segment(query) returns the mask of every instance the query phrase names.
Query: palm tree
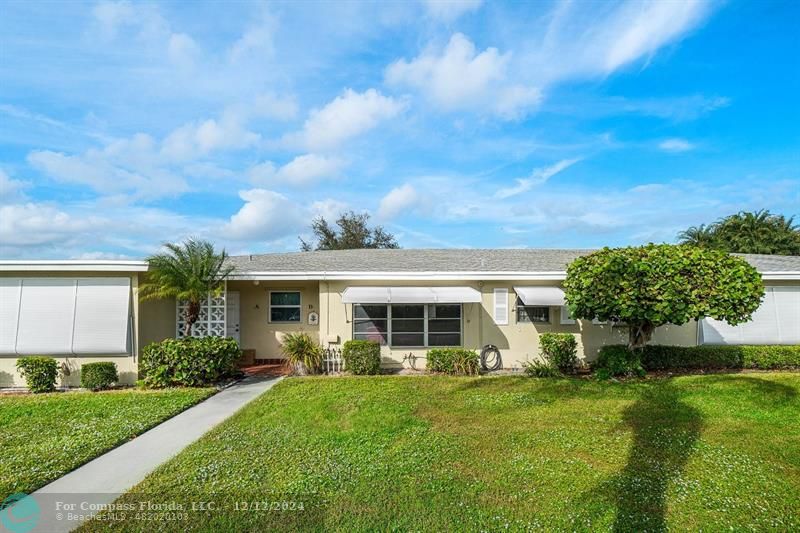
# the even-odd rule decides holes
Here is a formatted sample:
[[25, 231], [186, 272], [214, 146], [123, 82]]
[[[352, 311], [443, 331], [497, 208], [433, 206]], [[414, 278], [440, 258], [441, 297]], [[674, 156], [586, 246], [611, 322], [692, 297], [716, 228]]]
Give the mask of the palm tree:
[[225, 279], [234, 268], [224, 264], [228, 256], [223, 249], [220, 254], [215, 252], [213, 244], [207, 241], [190, 238], [180, 244], [168, 243], [164, 245], [167, 251], [148, 257], [149, 271], [146, 279], [139, 289], [139, 294], [142, 300], [172, 298], [186, 302], [184, 336], [190, 336], [192, 327], [198, 320], [202, 304], [210, 294], [218, 295], [222, 290]]
[[695, 246], [710, 248], [715, 247], [716, 242], [714, 225], [708, 225], [702, 224], [698, 226], [692, 226], [678, 234], [681, 244], [687, 244]]
[[744, 253], [795, 255], [800, 252], [800, 232], [794, 222], [793, 217], [771, 214], [767, 209], [754, 212], [739, 212], [720, 221], [716, 224], [716, 235], [719, 240], [724, 243], [728, 251]]

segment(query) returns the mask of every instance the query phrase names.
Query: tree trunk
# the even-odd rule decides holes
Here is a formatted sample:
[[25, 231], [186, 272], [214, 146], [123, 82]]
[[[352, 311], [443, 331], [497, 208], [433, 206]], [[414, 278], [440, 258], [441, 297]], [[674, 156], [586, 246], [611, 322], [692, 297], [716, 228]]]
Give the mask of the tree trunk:
[[194, 324], [198, 321], [200, 313], [201, 307], [200, 302], [193, 301], [189, 301], [185, 312], [185, 316], [184, 337], [190, 337], [192, 332], [192, 328]]
[[629, 325], [629, 337], [628, 346], [631, 351], [642, 348], [649, 342], [656, 327], [650, 321], [644, 321], [644, 322]]

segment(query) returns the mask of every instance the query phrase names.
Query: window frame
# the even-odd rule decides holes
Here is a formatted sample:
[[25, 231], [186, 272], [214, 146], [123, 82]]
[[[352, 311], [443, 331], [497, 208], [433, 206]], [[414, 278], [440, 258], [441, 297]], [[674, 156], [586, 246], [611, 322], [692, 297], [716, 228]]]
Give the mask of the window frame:
[[[398, 318], [395, 320], [423, 320], [423, 345], [395, 345], [393, 342], [393, 335], [392, 324], [393, 320], [392, 311], [393, 304], [360, 304], [356, 303], [351, 305], [352, 319], [352, 324], [351, 331], [353, 339], [364, 340], [368, 340], [363, 338], [367, 334], [355, 332], [356, 322], [374, 321], [376, 319], [357, 319], [355, 310], [356, 306], [382, 306], [386, 307], [386, 343], [380, 345], [387, 346], [391, 349], [425, 349], [429, 348], [462, 347], [464, 338], [463, 303], [457, 303], [438, 304], [434, 303], [412, 303], [394, 304], [398, 306], [417, 305], [423, 306], [423, 318]], [[452, 331], [432, 332], [435, 334], [459, 334], [459, 343], [455, 345], [442, 345], [438, 344], [434, 345], [429, 343], [429, 320], [459, 320], [459, 332]], [[430, 319], [430, 306], [440, 305], [457, 306], [459, 310], [459, 314], [458, 318], [446, 318], [440, 319], [436, 318]], [[402, 335], [406, 333], [419, 335], [421, 332], [396, 332]], [[356, 337], [360, 335], [363, 337]]]
[[[303, 320], [302, 291], [295, 289], [277, 289], [268, 291], [268, 324], [303, 324]], [[297, 305], [272, 305], [272, 293], [297, 293], [299, 302]], [[274, 321], [272, 319], [272, 308], [279, 309], [291, 309], [298, 308], [298, 320], [294, 321], [290, 320]]]
[[[515, 315], [517, 324], [552, 324], [553, 319], [550, 306], [544, 305], [525, 305], [518, 295], [515, 304]], [[540, 309], [547, 309], [547, 321], [521, 320], [520, 319], [523, 312], [527, 317], [528, 315], [524, 311], [529, 308]]]

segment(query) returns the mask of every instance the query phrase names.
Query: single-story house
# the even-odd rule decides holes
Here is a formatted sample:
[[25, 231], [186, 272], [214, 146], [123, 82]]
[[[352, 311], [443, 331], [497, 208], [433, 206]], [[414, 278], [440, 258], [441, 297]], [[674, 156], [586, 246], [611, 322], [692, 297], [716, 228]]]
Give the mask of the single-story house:
[[[568, 263], [589, 250], [511, 249], [403, 249], [395, 250], [354, 250], [281, 253], [230, 257], [233, 270], [220, 297], [210, 297], [192, 334], [233, 336], [259, 360], [281, 359], [281, 335], [293, 331], [308, 331], [325, 347], [338, 347], [351, 338], [379, 340], [385, 367], [400, 367], [407, 354], [423, 357], [430, 346], [460, 346], [479, 350], [489, 343], [499, 348], [504, 368], [514, 368], [538, 356], [538, 335], [544, 332], [567, 332], [577, 335], [580, 356], [591, 361], [602, 345], [625, 342], [625, 330], [612, 324], [570, 319], [560, 286]], [[139, 301], [137, 288], [148, 268], [142, 261], [75, 260], [19, 261], [0, 260], [0, 387], [25, 385], [15, 368], [17, 357], [28, 355], [51, 355], [59, 360], [66, 371], [62, 385], [78, 385], [80, 364], [96, 361], [115, 361], [123, 381], [130, 384], [136, 380], [138, 357], [145, 344], [182, 334], [180, 301]], [[767, 289], [765, 299], [751, 322], [735, 327], [712, 320], [658, 328], [652, 342], [672, 345], [719, 344], [800, 344], [800, 256], [743, 255], [760, 272]]]

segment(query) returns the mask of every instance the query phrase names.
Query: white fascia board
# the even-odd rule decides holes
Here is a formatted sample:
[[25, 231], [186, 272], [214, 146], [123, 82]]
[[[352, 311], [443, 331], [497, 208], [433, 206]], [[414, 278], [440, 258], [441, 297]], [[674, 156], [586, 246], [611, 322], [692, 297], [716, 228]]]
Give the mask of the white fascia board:
[[781, 272], [774, 272], [762, 273], [762, 279], [767, 280], [784, 280], [788, 281], [795, 280], [800, 280], [800, 271], [785, 271]]
[[258, 272], [233, 272], [228, 278], [235, 280], [287, 280], [291, 281], [306, 280], [360, 280], [369, 281], [392, 280], [404, 281], [413, 280], [438, 281], [448, 281], [471, 280], [475, 281], [496, 280], [563, 280], [567, 274], [563, 271], [541, 272], [453, 272], [449, 273], [435, 272]]
[[2, 260], [0, 264], [0, 271], [17, 271], [21, 272], [28, 271], [69, 272], [84, 271], [111, 272], [146, 272], [149, 265], [143, 261], [98, 260]]

